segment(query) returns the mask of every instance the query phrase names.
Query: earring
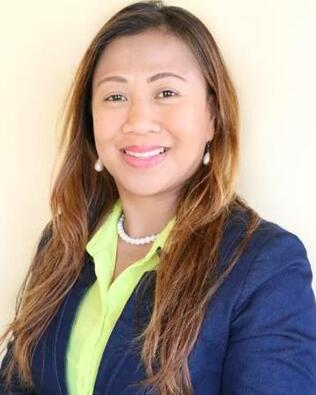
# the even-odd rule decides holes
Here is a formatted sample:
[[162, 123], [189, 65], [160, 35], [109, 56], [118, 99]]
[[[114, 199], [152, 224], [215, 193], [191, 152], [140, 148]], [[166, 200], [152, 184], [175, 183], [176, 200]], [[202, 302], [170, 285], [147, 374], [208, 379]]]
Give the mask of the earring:
[[94, 168], [97, 172], [102, 172], [102, 171], [104, 167], [99, 157], [95, 163]]
[[205, 166], [209, 163], [210, 159], [210, 155], [209, 148], [211, 144], [211, 141], [208, 141], [206, 145], [206, 148], [205, 153], [203, 157], [203, 165]]

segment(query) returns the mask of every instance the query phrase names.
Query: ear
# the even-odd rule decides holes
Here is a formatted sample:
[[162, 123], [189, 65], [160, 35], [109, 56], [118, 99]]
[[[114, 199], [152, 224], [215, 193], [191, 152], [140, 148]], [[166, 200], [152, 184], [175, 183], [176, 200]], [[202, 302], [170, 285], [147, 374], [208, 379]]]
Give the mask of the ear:
[[215, 126], [215, 116], [214, 107], [215, 109], [214, 102], [214, 94], [213, 96], [212, 94], [208, 96], [208, 100], [209, 118], [209, 132], [208, 136], [207, 141], [211, 141], [212, 140], [214, 136]]
[[213, 137], [214, 137], [215, 127], [215, 115], [213, 114], [210, 115], [209, 128], [209, 132], [207, 137], [207, 141], [212, 141]]

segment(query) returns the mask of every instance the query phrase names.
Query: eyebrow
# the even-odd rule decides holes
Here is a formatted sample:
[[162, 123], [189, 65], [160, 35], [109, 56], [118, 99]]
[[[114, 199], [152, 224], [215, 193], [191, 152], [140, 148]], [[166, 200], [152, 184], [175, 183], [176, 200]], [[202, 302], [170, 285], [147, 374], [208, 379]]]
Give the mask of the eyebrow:
[[[156, 74], [155, 74], [148, 78], [147, 79], [147, 83], [153, 82], [157, 80], [162, 78], [173, 77], [177, 78], [185, 82], [187, 82], [186, 79], [179, 75], [171, 72], [161, 72]], [[119, 82], [123, 83], [127, 83], [129, 81], [123, 77], [114, 75], [116, 76], [112, 76], [106, 77], [102, 79], [98, 82], [97, 86], [99, 86], [103, 83], [109, 81]]]

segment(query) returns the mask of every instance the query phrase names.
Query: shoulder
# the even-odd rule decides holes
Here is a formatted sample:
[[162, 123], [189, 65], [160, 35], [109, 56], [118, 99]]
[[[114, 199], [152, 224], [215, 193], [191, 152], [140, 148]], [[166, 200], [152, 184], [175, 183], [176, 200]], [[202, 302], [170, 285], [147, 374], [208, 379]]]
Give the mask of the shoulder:
[[[315, 299], [313, 294], [312, 285], [313, 274], [304, 243], [297, 235], [279, 224], [261, 217], [260, 222], [230, 274], [232, 283], [235, 288], [235, 311], [239, 311], [248, 303], [261, 295], [265, 298], [275, 298], [275, 302], [287, 304], [293, 302], [303, 294], [309, 300], [310, 306], [315, 305]], [[224, 271], [229, 261], [245, 234], [249, 221], [249, 214], [245, 211], [239, 211], [231, 214], [224, 232], [220, 254], [221, 265]]]
[[[254, 262], [260, 257], [264, 257], [271, 261], [271, 270], [274, 263], [277, 270], [282, 263], [286, 265], [285, 261], [280, 262], [272, 261], [271, 258], [284, 254], [291, 255], [291, 251], [294, 253], [299, 253], [302, 257], [307, 258], [307, 252], [305, 246], [302, 241], [298, 236], [281, 225], [272, 221], [259, 216], [259, 223], [256, 229], [250, 238], [244, 250], [243, 256]], [[238, 246], [245, 236], [250, 222], [250, 214], [246, 209], [240, 210], [233, 210], [229, 216], [224, 227], [222, 242], [220, 247], [222, 255], [228, 258]]]
[[[222, 377], [223, 391], [229, 393], [238, 387], [238, 394], [250, 393], [256, 387], [261, 393], [282, 393], [295, 394], [299, 393], [314, 394], [316, 386], [316, 304], [312, 284], [312, 270], [304, 244], [296, 234], [269, 220], [261, 218], [260, 223], [240, 257], [220, 288], [213, 308], [209, 312], [220, 311], [216, 325], [221, 325], [221, 334], [226, 330], [227, 338], [225, 360]], [[245, 213], [240, 213], [230, 218], [230, 223], [226, 226], [222, 249], [223, 267], [227, 263], [226, 258], [230, 257], [234, 246], [238, 245], [245, 232], [249, 219]]]

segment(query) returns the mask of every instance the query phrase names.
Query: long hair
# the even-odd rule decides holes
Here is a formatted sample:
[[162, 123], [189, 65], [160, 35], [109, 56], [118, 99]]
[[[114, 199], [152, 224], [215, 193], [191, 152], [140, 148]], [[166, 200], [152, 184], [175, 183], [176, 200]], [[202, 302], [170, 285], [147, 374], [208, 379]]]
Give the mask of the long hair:
[[[182, 39], [191, 50], [198, 62], [207, 84], [214, 116], [214, 135], [210, 149], [211, 160], [208, 166], [201, 165], [182, 187], [177, 200], [176, 220], [167, 240], [156, 273], [153, 309], [148, 323], [138, 338], [142, 340], [141, 355], [148, 376], [140, 384], [150, 387], [162, 395], [192, 395], [192, 388], [188, 366], [188, 357], [196, 341], [207, 306], [222, 283], [231, 271], [261, 220], [259, 216], [235, 191], [239, 157], [239, 125], [237, 96], [228, 71], [215, 40], [205, 25], [187, 10], [174, 6], [165, 6], [161, 1], [136, 2], [120, 10], [102, 26], [85, 53], [69, 90], [59, 148], [64, 148], [63, 160], [53, 185], [50, 198], [51, 218], [43, 232], [41, 246], [34, 255], [26, 277], [19, 291], [15, 317], [0, 339], [2, 343], [8, 336], [12, 336], [12, 349], [5, 373], [6, 382], [8, 386], [16, 368], [25, 386], [32, 387], [31, 363], [36, 344], [56, 313], [64, 298], [76, 281], [84, 263], [86, 245], [118, 197], [118, 191], [113, 178], [105, 168], [100, 174], [94, 170], [94, 164], [98, 156], [95, 146], [91, 108], [92, 77], [100, 56], [109, 43], [117, 37], [136, 34], [151, 29], [162, 28]], [[248, 218], [243, 237], [225, 270], [219, 275], [217, 268], [220, 243], [226, 222], [234, 209], [239, 209], [246, 213]]]

